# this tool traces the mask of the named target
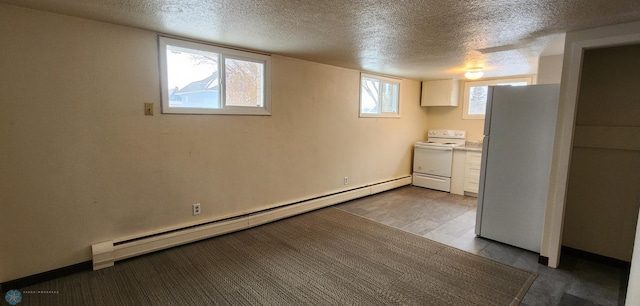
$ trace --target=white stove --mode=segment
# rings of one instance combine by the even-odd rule
[[[457,146],[464,145],[466,140],[466,132],[457,130],[428,130],[428,138],[426,142],[418,142],[420,143],[429,145],[446,146]]]
[[[417,148],[418,146],[423,147],[436,147],[447,148],[451,148],[459,146],[461,146],[464,144],[448,143],[443,143],[431,142],[427,141],[425,142],[417,142],[415,145]]]
[[[449,192],[450,186],[453,156],[453,147],[464,145],[466,140],[466,132],[457,130],[428,130],[428,140],[424,142],[419,142],[414,145],[413,185],[428,188]]]

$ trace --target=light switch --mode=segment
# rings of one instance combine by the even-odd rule
[[[148,116],[153,116],[153,103],[144,103],[144,114]]]

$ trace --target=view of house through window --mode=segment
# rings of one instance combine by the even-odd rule
[[[204,108],[217,109],[221,107],[220,102],[220,82],[219,60],[220,54],[184,48],[167,44],[166,48],[169,108]]]
[[[360,101],[360,117],[399,117],[399,93],[400,81],[394,79],[371,75],[363,74],[361,76]]]
[[[484,119],[486,108],[488,89],[489,86],[525,86],[531,83],[531,77],[524,77],[522,78],[498,79],[493,80],[471,81],[465,82],[464,88],[463,119]]]
[[[160,37],[163,113],[232,114],[269,115],[268,92],[268,78],[269,60],[268,56],[163,37]]]

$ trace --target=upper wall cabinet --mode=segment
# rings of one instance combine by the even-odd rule
[[[443,80],[423,81],[422,84],[421,106],[458,106],[458,91],[459,93],[458,81],[453,79],[447,79]]]

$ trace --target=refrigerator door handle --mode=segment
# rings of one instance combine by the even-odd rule
[[[490,135],[491,118],[493,103],[493,95],[494,87],[489,85],[487,93],[487,100],[485,113],[484,130],[484,135]]]
[[[480,237],[481,231],[482,221],[482,217],[484,198],[484,190],[486,171],[486,167],[488,159],[488,148],[490,140],[490,136],[485,136],[483,140],[480,173],[479,184],[479,188],[477,202],[477,210],[476,217],[475,234]]]

